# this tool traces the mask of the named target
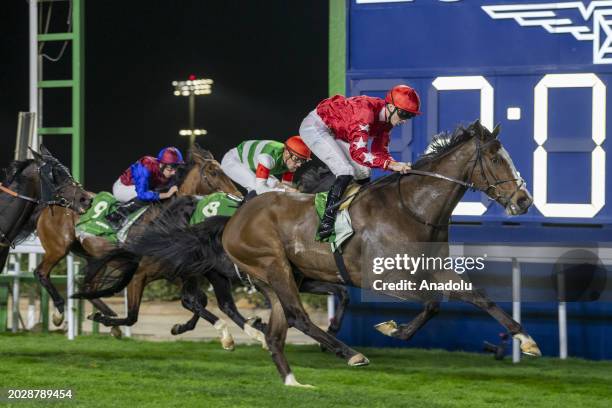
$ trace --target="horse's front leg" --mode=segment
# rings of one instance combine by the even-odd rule
[[[418,314],[413,320],[406,324],[397,325],[393,320],[377,324],[375,327],[380,332],[385,335],[403,340],[410,340],[417,331],[421,328],[432,318],[439,312],[440,301],[428,301],[425,302],[423,311]]]
[[[219,273],[217,270],[213,269],[207,273],[206,277],[213,287],[219,308],[224,313],[244,331],[248,335],[252,338],[260,342],[265,349],[267,346],[264,334],[268,327],[258,317],[247,319],[238,311],[231,293],[231,282],[227,277]]]
[[[232,351],[234,350],[234,340],[228,330],[226,322],[207,310],[206,307],[208,300],[205,294],[201,290],[199,280],[191,278],[193,279],[186,279],[183,283],[183,294],[181,299],[183,307],[191,311],[195,314],[211,323],[213,326],[219,333],[222,346],[225,350]]]
[[[51,281],[50,276],[51,271],[56,264],[63,258],[65,257],[68,251],[61,253],[46,252],[43,257],[42,261],[35,270],[34,273],[41,285],[48,293],[51,297],[56,310],[53,314],[52,319],[54,325],[59,326],[63,323],[64,317],[64,313],[65,301]]]

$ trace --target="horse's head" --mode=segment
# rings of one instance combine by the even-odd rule
[[[39,171],[41,190],[41,195],[40,200],[48,202],[53,201],[57,202],[61,205],[68,207],[81,214],[85,213],[89,207],[93,198],[93,194],[87,191],[77,182],[73,178],[68,168],[55,158],[47,148],[41,145],[40,152],[31,151],[38,165]]]
[[[189,194],[204,195],[220,191],[235,195],[242,198],[242,195],[230,178],[222,170],[220,164],[209,151],[202,149],[199,145],[195,144],[190,148],[189,155],[189,163],[182,181],[180,184],[180,190],[182,194]]]
[[[473,133],[476,146],[476,152],[474,160],[470,163],[470,179],[473,184],[504,207],[508,215],[517,215],[525,213],[533,202],[532,196],[527,189],[524,180],[516,169],[510,156],[497,137],[501,129],[499,124],[491,132],[487,129],[477,120],[469,126],[466,130]]]

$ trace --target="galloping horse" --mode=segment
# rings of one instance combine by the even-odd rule
[[[358,287],[368,286],[361,265],[371,265],[371,255],[390,257],[403,253],[416,257],[421,255],[424,243],[440,243],[445,250],[438,255],[448,254],[448,221],[453,210],[469,187],[480,190],[504,207],[510,216],[525,213],[533,200],[498,138],[499,125],[491,132],[477,121],[465,128],[460,127],[451,135],[439,134],[433,141],[428,152],[416,162],[411,175],[392,174],[376,181],[361,190],[349,208],[354,234],[343,250],[349,284]],[[258,287],[270,300],[272,308],[266,339],[272,358],[285,385],[302,386],[294,377],[284,354],[286,334],[289,326],[294,327],[316,340],[353,366],[369,364],[367,358],[319,328],[310,320],[299,298],[294,269],[313,280],[340,283],[345,281],[339,274],[328,245],[314,241],[318,220],[311,195],[295,193],[267,193],[252,200],[238,210],[231,219],[214,218],[185,230],[191,238],[193,246],[209,243],[203,248],[192,250],[205,254],[198,267],[206,269],[216,262],[219,241],[232,261],[252,278]],[[451,290],[442,292],[446,298],[468,302],[486,311],[519,340],[523,353],[540,356],[540,350],[535,342],[516,321],[478,290]],[[438,311],[440,301],[429,293],[421,294],[425,308],[411,323],[397,326],[389,322],[378,328],[385,334],[407,340]],[[176,268],[181,268],[183,260],[194,258],[186,250],[184,238],[180,248],[170,242],[167,248],[156,256],[172,262]],[[422,277],[433,282],[461,282],[463,278],[452,270],[421,271]]]
[[[197,203],[197,199],[193,197],[183,197],[168,206],[161,215],[140,232],[141,236],[135,236],[118,248],[101,257],[90,260],[87,267],[84,283],[74,297],[90,299],[113,295],[128,286],[128,315],[123,319],[96,313],[91,318],[107,326],[131,325],[136,324],[143,290],[151,282],[161,279],[172,281],[180,280],[182,284],[181,302],[185,308],[194,312],[193,317],[184,324],[176,324],[172,329],[172,334],[177,335],[194,329],[200,316],[211,323],[221,333],[221,345],[228,350],[232,350],[234,343],[223,321],[206,309],[208,296],[200,290],[201,282],[205,277],[213,287],[219,308],[250,336],[265,344],[265,325],[258,319],[246,319],[238,311],[233,300],[231,290],[233,284],[243,285],[248,284],[228,258],[219,256],[215,267],[204,272],[199,268],[190,269],[188,266],[179,271],[166,268],[165,262],[159,262],[146,254],[162,252],[172,240],[179,246],[183,234],[173,232],[178,228],[186,227]],[[344,313],[349,301],[347,290],[341,285],[304,279],[300,285],[300,291],[313,294],[336,295],[339,300],[334,318],[330,322],[328,332],[334,336],[339,331]],[[312,190],[318,190],[317,176],[311,175],[308,188]],[[197,264],[199,257],[193,261]]]
[[[42,144],[39,153],[32,150],[34,158],[12,162],[5,171],[6,176],[0,189],[0,271],[4,267],[10,248],[31,234],[35,229],[37,217],[41,210],[50,205],[59,205],[72,208],[76,213],[84,213],[91,203],[92,195],[81,188],[73,179],[68,169],[57,160]]]
[[[35,274],[45,289],[49,292],[56,309],[53,315],[53,322],[57,327],[63,322],[64,306],[65,302],[49,278],[51,271],[55,265],[71,251],[83,256],[101,256],[115,248],[114,244],[104,238],[96,237],[87,237],[79,241],[75,232],[75,227],[81,214],[69,208],[56,208],[52,206],[43,210],[37,222],[37,230],[41,243],[45,250],[42,261],[35,270]],[[222,171],[219,164],[208,151],[195,145],[190,148],[189,162],[177,179],[179,188],[178,195],[203,195],[218,191],[222,191],[240,196],[241,194],[229,178]],[[142,229],[163,210],[165,203],[152,205],[130,230],[127,239]],[[91,299],[92,303],[106,315],[116,316],[115,312],[99,299]],[[134,289],[127,296],[135,296]],[[112,334],[119,335],[118,330],[114,330]]]

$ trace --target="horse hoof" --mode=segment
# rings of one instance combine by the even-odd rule
[[[305,388],[312,389],[316,388],[314,386],[307,384],[301,384],[295,379],[294,375],[290,373],[291,374],[288,374],[284,381],[284,385],[287,386]]]
[[[256,320],[254,319],[256,318],[250,318],[245,322],[243,330],[248,336],[256,340],[262,344],[262,348],[267,349],[267,343],[265,339],[265,335],[260,331],[253,327],[251,323]]]
[[[391,320],[386,322],[380,323],[374,326],[374,328],[383,334],[387,336],[393,336],[394,333],[397,332],[397,325],[395,321]]]
[[[224,338],[221,339],[222,348],[227,351],[234,351],[235,349],[235,344],[233,339],[230,335],[230,337]]]
[[[182,333],[180,329],[181,329],[181,325],[179,324],[175,324],[171,329],[171,334],[174,335],[178,335]]]
[[[534,340],[529,340],[529,341],[522,342],[520,346],[522,353],[523,353],[530,356],[537,357],[541,357],[542,353],[537,345]]]
[[[113,338],[120,340],[122,337],[122,333],[119,327],[117,326],[112,326],[110,332]]]
[[[369,361],[363,354],[359,353],[349,359],[348,364],[350,366],[364,366],[369,364]]]
[[[61,326],[64,320],[64,314],[57,311],[56,310],[53,314],[52,319],[53,324],[57,327]]]

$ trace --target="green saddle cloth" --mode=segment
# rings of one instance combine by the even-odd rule
[[[148,209],[148,206],[140,209],[130,214],[119,231],[116,231],[106,219],[108,215],[116,211],[120,203],[110,192],[99,192],[95,197],[88,211],[79,218],[76,227],[77,236],[87,235],[92,236],[102,237],[114,243],[118,242],[122,237],[118,237],[118,233],[123,233],[125,236],[128,228]]]
[[[207,218],[215,216],[232,216],[237,210],[241,202],[241,200],[233,195],[221,192],[203,196],[199,201],[190,219],[190,224],[193,225],[205,221]]]
[[[315,235],[315,241],[330,243],[332,252],[334,252],[340,248],[354,233],[349,213],[347,209],[353,199],[349,199],[346,204],[341,206],[337,214],[333,233],[327,238],[321,238],[318,233],[318,227]],[[314,204],[320,223],[323,218],[327,200],[328,192],[315,193]],[[357,191],[353,189],[352,191]]]

